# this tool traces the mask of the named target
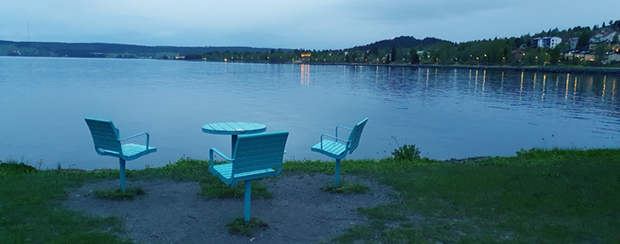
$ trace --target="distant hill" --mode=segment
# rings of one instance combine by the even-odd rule
[[[269,52],[271,48],[233,47],[187,47],[165,46],[147,46],[120,44],[98,43],[71,43],[49,42],[24,42],[0,41],[0,56],[6,55],[15,56],[40,56],[63,57],[112,57],[135,58],[160,58],[163,56],[171,56],[211,52],[217,51],[222,52],[228,51],[233,52]]]
[[[394,48],[404,48],[408,49],[416,47],[424,47],[443,42],[448,43],[452,43],[452,42],[430,37],[425,38],[421,40],[410,36],[403,36],[397,37],[392,39],[384,40],[372,43],[367,45],[361,46],[357,46],[351,49],[360,50],[369,50],[375,48],[379,49]]]
[[[176,56],[197,55],[208,53],[221,52],[255,52],[266,53],[275,49],[269,48],[237,47],[213,47],[209,46],[201,47],[154,46],[101,43],[73,43],[51,42],[22,42],[4,41],[0,40],[0,56],[29,56],[52,57],[80,57],[103,58],[172,58]],[[420,49],[438,43],[452,43],[447,41],[434,38],[425,38],[421,40],[408,36],[402,36],[392,39],[379,41],[371,44],[350,48],[347,50],[392,49],[390,48],[407,49],[415,47]],[[286,52],[292,52],[292,49],[277,49]]]

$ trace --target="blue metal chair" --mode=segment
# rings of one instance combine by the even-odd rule
[[[335,136],[327,134],[322,134],[320,139],[320,143],[314,145],[311,149],[312,151],[320,153],[332,158],[336,159],[335,174],[335,186],[339,186],[340,160],[346,157],[347,153],[352,154],[354,150],[358,147],[362,132],[368,119],[369,118],[365,118],[354,126],[353,129],[340,125],[336,126],[335,132]],[[338,128],[346,129],[350,131],[349,138],[345,140],[345,139],[338,137]],[[324,139],[325,136],[328,139]]]
[[[150,138],[148,133],[144,132],[139,133],[119,140],[120,131],[114,126],[112,121],[86,117],[85,120],[90,130],[93,140],[96,152],[100,155],[116,157],[119,158],[120,170],[120,180],[121,190],[125,193],[125,162],[131,160],[136,159],[144,155],[155,152],[158,149],[149,146],[149,140]],[[126,144],[121,144],[121,142],[141,135],[146,135],[146,145],[142,145],[130,143]]]
[[[232,159],[226,156],[218,150],[214,148],[210,149],[209,154],[210,165],[209,169],[212,174],[217,176],[226,184],[235,187],[237,182],[244,181],[244,221],[249,223],[250,219],[251,193],[251,180],[259,178],[279,175],[282,168],[284,151],[287,138],[289,133],[285,131],[283,132],[278,132],[250,135],[240,135],[237,140],[232,155]],[[214,153],[217,153],[231,163],[214,165]]]

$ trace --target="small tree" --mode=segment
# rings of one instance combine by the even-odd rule
[[[357,55],[355,51],[352,51],[351,53],[350,62],[357,63]]]
[[[607,52],[608,49],[607,44],[603,43],[599,43],[594,50],[594,54],[595,56],[596,62],[600,64],[601,62],[605,60]]]
[[[558,61],[560,58],[560,48],[561,47],[557,46],[549,52],[550,59],[550,63],[553,65],[557,65]]]
[[[394,46],[391,51],[391,62],[395,62],[396,60],[396,49]]]
[[[414,48],[413,47],[410,51],[411,60],[411,64],[419,64],[419,57],[417,53],[417,50]]]
[[[577,49],[584,50],[586,50],[587,49],[590,37],[590,36],[586,31],[582,31],[578,39],[577,45]]]
[[[371,49],[371,53],[375,55],[379,55],[379,51],[378,47],[374,47],[372,48]]]
[[[616,33],[613,38],[613,43],[618,43],[619,41],[619,35],[620,34]]]

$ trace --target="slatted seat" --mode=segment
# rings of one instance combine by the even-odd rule
[[[275,132],[269,133],[250,135],[239,135],[232,153],[232,159],[226,156],[218,150],[214,148],[210,149],[209,154],[210,165],[209,169],[212,174],[217,176],[226,184],[235,187],[238,182],[244,181],[245,185],[244,190],[244,221],[250,222],[251,190],[251,180],[265,177],[276,176],[281,173],[285,145],[289,132]],[[214,153],[218,154],[230,163],[214,165]]]
[[[339,182],[340,160],[345,158],[349,154],[353,153],[354,150],[358,147],[362,132],[368,119],[369,118],[365,118],[354,126],[353,129],[344,126],[338,125],[335,130],[335,135],[323,134],[321,135],[320,142],[311,147],[311,151],[318,152],[332,158],[336,159],[335,178],[335,185],[339,187]],[[348,139],[338,138],[338,128],[349,130],[350,132]]]
[[[125,162],[131,160],[136,159],[147,154],[156,152],[157,148],[149,146],[150,135],[145,132],[140,133],[121,139],[119,139],[120,132],[114,125],[112,121],[92,118],[84,118],[91,132],[96,152],[100,155],[116,157],[119,158],[120,170],[121,191],[125,192]],[[142,135],[146,135],[146,145],[135,144],[133,143],[121,144],[121,141],[123,141],[137,137]]]

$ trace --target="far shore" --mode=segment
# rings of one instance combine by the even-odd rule
[[[486,70],[509,71],[539,72],[556,73],[594,74],[620,74],[620,68],[610,67],[585,67],[563,66],[496,66],[474,65],[445,65],[423,64],[368,64],[334,63],[330,64],[322,63],[304,63],[302,64],[325,65],[334,65],[357,66],[386,67],[420,68],[445,69],[467,69]]]
[[[465,69],[485,70],[508,71],[539,72],[556,73],[589,74],[596,74],[611,75],[620,74],[620,67],[587,67],[565,66],[560,65],[556,66],[498,66],[476,65],[447,65],[425,64],[381,64],[359,63],[324,63],[305,62],[301,63],[275,63],[278,64],[292,64],[329,65],[359,66],[378,67],[414,68],[450,69]],[[187,61],[204,62],[203,60],[185,60]],[[223,62],[221,61],[205,61],[208,62]],[[232,63],[238,63],[236,62],[229,62]],[[238,62],[241,63],[247,63],[245,62]],[[252,62],[246,62],[249,63],[254,63]]]

